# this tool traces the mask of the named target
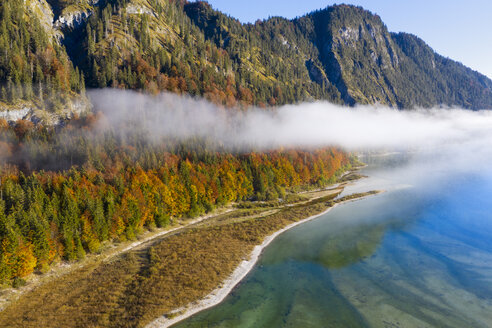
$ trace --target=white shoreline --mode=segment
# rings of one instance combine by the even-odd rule
[[[184,307],[174,310],[168,314],[178,313],[183,312],[183,313],[172,318],[168,318],[164,315],[156,319],[144,328],[167,328],[196,314],[212,307],[222,302],[239,283],[247,276],[257,263],[264,249],[278,236],[284,232],[293,228],[299,225],[315,219],[327,213],[339,205],[363,199],[373,195],[368,195],[358,198],[348,200],[335,204],[321,213],[312,216],[302,220],[293,223],[265,238],[262,244],[255,246],[250,256],[249,260],[242,261],[234,271],[231,276],[224,281],[222,285],[213,291],[204,298],[198,301],[191,303]]]

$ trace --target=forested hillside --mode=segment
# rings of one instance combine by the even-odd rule
[[[1,108],[21,103],[55,112],[60,111],[77,95],[83,94],[84,87],[95,88],[109,87],[144,90],[151,93],[166,91],[202,96],[216,103],[232,106],[237,104],[267,106],[320,99],[347,105],[380,103],[400,108],[451,106],[479,109],[492,108],[492,80],[458,63],[437,54],[415,35],[390,33],[379,17],[361,8],[344,5],[334,6],[291,20],[276,17],[253,24],[244,24],[211,8],[206,2],[189,2],[182,0],[34,0],[23,2],[8,0],[1,3],[2,26],[0,30],[1,56],[0,60]]]
[[[52,20],[50,7],[45,3],[32,0],[28,1],[5,0],[0,3],[0,107],[4,109],[12,109],[19,103],[55,111],[63,111],[72,107],[73,98],[76,94],[81,95],[85,88],[83,75],[78,68],[75,68],[67,55],[64,47],[56,41],[56,31],[51,28],[51,24],[46,24],[46,20]]]
[[[412,108],[418,106],[429,107],[440,105],[479,109],[491,108],[492,90],[492,81],[479,73],[473,71],[458,63],[437,54],[418,37],[404,33],[396,34],[389,32],[380,17],[362,9],[341,5],[313,13],[298,20],[307,26],[304,30],[304,34],[311,33],[311,38],[320,51],[320,59],[330,80],[337,86],[346,102],[367,104],[376,103],[388,104],[400,108]]]
[[[92,116],[74,120],[61,131],[19,120],[13,127],[0,118],[0,286],[26,276],[36,270],[43,272],[55,261],[81,259],[88,253],[98,252],[105,241],[132,240],[145,230],[176,223],[184,217],[194,217],[230,203],[246,200],[274,200],[285,197],[287,190],[312,186],[320,187],[332,182],[350,165],[348,155],[335,147],[313,151],[294,150],[240,153],[225,152],[215,145],[193,139],[184,142],[165,138],[151,143],[147,131],[136,129],[133,134],[123,138],[113,129],[100,134],[95,127],[98,119]]]

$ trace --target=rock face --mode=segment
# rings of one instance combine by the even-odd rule
[[[150,15],[154,15],[153,11],[147,7],[142,5],[133,4],[129,4],[126,8],[127,13],[129,14],[140,15],[145,15],[143,14]]]
[[[3,119],[7,121],[15,121],[27,118],[27,117],[32,111],[32,109],[26,107],[18,110],[0,111],[0,119]]]
[[[61,15],[57,20],[54,25],[57,29],[64,29],[68,28],[71,29],[75,29],[81,27],[90,16],[91,14],[92,16],[92,11],[88,10],[89,11],[78,11],[66,14]]]
[[[96,8],[100,4],[100,0],[70,0],[66,1],[54,0],[50,0],[53,4],[53,9],[55,13],[55,19],[54,26],[57,30],[64,31],[72,31],[84,26],[87,20],[93,13]]]

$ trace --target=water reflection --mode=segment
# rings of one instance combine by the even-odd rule
[[[490,327],[492,322],[492,203],[492,179],[484,175],[453,178],[435,188],[423,188],[408,176],[406,180],[393,178],[403,160],[391,158],[390,165],[375,159],[367,171],[369,178],[348,189],[347,193],[383,188],[390,192],[364,200],[340,206],[317,220],[304,224],[281,235],[266,249],[258,265],[222,304],[201,313],[177,326],[182,327]]]
[[[357,229],[347,231],[335,237],[328,239],[321,247],[319,251],[317,262],[330,269],[338,269],[357,263],[367,257],[371,256],[376,250],[380,244],[385,231],[384,226],[379,226],[377,225],[373,227],[369,226],[362,226]]]

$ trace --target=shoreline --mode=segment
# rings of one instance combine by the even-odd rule
[[[356,168],[344,173],[337,183],[317,190],[308,190],[306,196],[281,203],[274,203],[264,208],[263,206],[248,208],[226,206],[207,214],[167,228],[146,233],[138,240],[111,247],[100,254],[90,256],[83,261],[56,268],[20,289],[0,294],[0,315],[11,322],[10,326],[21,326],[27,315],[31,322],[37,321],[44,326],[48,317],[57,322],[56,313],[60,313],[57,309],[65,303],[71,295],[80,299],[80,292],[86,288],[91,288],[82,295],[89,295],[95,300],[88,303],[76,302],[81,309],[89,309],[92,303],[121,311],[121,307],[109,295],[133,294],[124,289],[127,283],[135,281],[140,289],[155,296],[159,295],[149,308],[142,309],[139,317],[145,314],[147,318],[141,320],[142,327],[151,326],[159,319],[166,319],[163,314],[174,320],[165,326],[174,324],[196,313],[213,306],[222,301],[230,292],[251,270],[257,262],[264,248],[281,233],[298,225],[322,215],[338,204],[364,197],[367,193],[351,194],[352,198],[338,197],[344,188],[365,176],[356,175],[354,179],[342,179],[348,174],[358,172]],[[191,294],[178,294],[187,301],[170,301],[165,297],[174,293],[166,284],[163,289],[156,285],[157,290],[165,290],[154,294],[150,287],[138,282],[135,277],[151,278],[163,281],[177,277],[165,278],[148,270],[148,251],[156,246],[161,256],[167,257],[174,263],[173,254],[159,246],[168,239],[174,241],[179,239],[180,231],[186,232],[191,227],[208,231],[214,226],[221,227],[231,227],[238,223],[248,229],[250,223],[262,218],[264,214],[271,215],[275,223],[260,225],[261,229],[252,231],[255,242],[248,242],[234,235],[233,228],[224,228],[224,237],[216,237],[224,241],[242,244],[243,249],[230,247],[227,258],[208,256],[212,263],[220,263],[221,272],[219,279],[210,274],[206,289],[201,290],[185,286]],[[108,281],[99,271],[104,269],[120,275],[118,279]],[[101,320],[101,326],[106,326],[105,317],[87,318],[82,314],[77,317],[83,322],[88,321]],[[127,269],[110,264],[115,257],[117,263],[128,265]],[[183,265],[189,267],[193,258],[189,256]],[[53,288],[61,291],[59,297],[53,297]],[[94,290],[109,288],[103,295]],[[27,293],[36,294],[35,298],[26,297]],[[70,288],[74,283],[79,287],[74,290]],[[26,309],[36,309],[35,314]],[[198,309],[189,314],[189,309]],[[69,315],[66,309],[60,311]],[[130,253],[134,256],[122,256]],[[71,326],[67,321],[64,326]],[[45,299],[42,303],[36,300]],[[188,234],[184,232],[185,240]],[[184,284],[178,279],[178,284]]]
[[[180,322],[185,320],[198,313],[213,307],[221,303],[232,291],[253,269],[256,265],[265,248],[280,235],[285,232],[297,226],[318,218],[326,214],[339,205],[360,200],[379,193],[369,194],[357,198],[349,199],[336,203],[331,206],[324,211],[320,213],[290,224],[285,227],[266,237],[261,245],[256,245],[250,254],[248,260],[243,260],[226,280],[222,282],[220,286],[202,299],[189,304],[187,306],[179,308],[167,313],[167,315],[179,314],[170,318],[163,315],[145,326],[145,328],[167,328]]]
[[[125,242],[120,245],[114,244],[109,244],[108,248],[98,254],[89,254],[84,260],[73,262],[61,262],[51,267],[48,272],[40,275],[33,273],[27,279],[26,285],[19,288],[8,287],[0,290],[0,313],[26,294],[52,281],[72,273],[74,271],[90,267],[99,263],[105,263],[109,262],[115,258],[130,251],[137,250],[149,243],[153,243],[161,238],[165,238],[174,234],[182,230],[228,213],[236,211],[229,206],[225,206],[212,212],[178,224],[174,226],[167,227],[145,232],[134,241]],[[344,183],[338,183],[328,187],[316,190],[311,190],[305,191],[306,193],[313,192],[321,192],[327,190],[334,190]],[[350,170],[343,173],[341,177],[356,171],[357,170]]]

